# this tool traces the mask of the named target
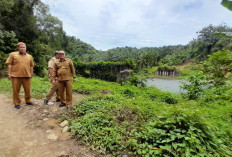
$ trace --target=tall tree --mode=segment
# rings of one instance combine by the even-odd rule
[[[97,50],[92,46],[86,43],[85,43],[73,36],[67,36],[64,34],[65,38],[64,36],[64,45],[63,47],[71,57],[80,57],[87,54],[93,54],[97,52]]]
[[[38,28],[36,22],[36,18],[33,13],[34,6],[38,4],[39,0],[14,0],[14,2],[12,6],[10,11],[5,11],[2,13],[1,14],[0,22],[2,25],[3,29],[7,31],[11,31],[15,32],[16,36],[19,40],[19,41],[23,41],[27,43],[27,44],[30,43],[38,38],[39,34],[38,32]]]
[[[8,7],[5,9],[0,11],[0,15],[1,15],[0,19],[1,27],[4,31],[12,31],[16,34],[16,38],[20,41],[25,42],[27,45],[28,52],[32,54],[36,63],[40,63],[41,64],[43,61],[43,57],[40,53],[40,48],[41,48],[38,41],[39,33],[38,27],[36,21],[36,17],[34,14],[34,9],[37,4],[41,1],[39,0],[10,0],[8,3],[4,0],[4,4],[7,4]],[[38,64],[36,64],[35,70],[37,74],[40,73],[41,69],[43,69],[43,66],[37,66]]]
[[[198,32],[198,38],[190,42],[190,47],[192,48],[191,57],[193,57],[197,59],[198,60],[204,60],[208,58],[208,55],[212,54],[215,46],[217,43],[222,37],[214,34],[231,31],[232,29],[229,27],[225,25],[221,25],[217,26],[210,25],[206,27],[205,27]]]
[[[53,16],[49,13],[49,9],[48,5],[45,4],[40,2],[35,8],[35,13],[37,20],[37,24],[40,31],[40,34],[39,41],[49,46],[53,51],[58,49],[62,49],[62,46],[64,42],[64,34],[62,21],[60,21],[57,17]]]

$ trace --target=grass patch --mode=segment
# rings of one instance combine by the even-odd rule
[[[49,79],[37,77],[33,77],[31,83],[31,91],[32,97],[37,98],[44,98],[46,96],[47,92],[50,87],[51,86],[49,81],[47,80]],[[0,80],[0,93],[12,93],[12,86],[11,81],[5,78],[1,79]],[[20,93],[23,93],[24,92],[23,87],[21,87],[21,89]]]

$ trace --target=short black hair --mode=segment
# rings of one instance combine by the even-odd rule
[[[60,50],[55,51],[55,55],[56,55],[60,52],[59,51]]]

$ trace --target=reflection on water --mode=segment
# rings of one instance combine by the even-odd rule
[[[182,80],[168,79],[156,78],[152,78],[150,79],[146,79],[148,80],[144,83],[148,86],[156,86],[157,88],[162,90],[163,91],[167,91],[171,92],[178,93],[182,90],[180,88],[181,82],[185,82]]]

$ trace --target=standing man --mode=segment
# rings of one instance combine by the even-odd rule
[[[58,106],[61,107],[68,106],[72,106],[72,82],[71,75],[73,75],[73,81],[75,82],[76,80],[75,69],[71,60],[72,59],[65,58],[65,53],[62,49],[58,54],[60,55],[60,60],[54,63],[54,74],[52,78],[53,82],[54,83],[55,83],[55,79],[57,76],[58,84],[58,89],[61,101],[61,104]],[[65,90],[66,92],[66,97],[65,94]]]
[[[11,52],[6,62],[8,65],[8,79],[12,81],[13,95],[13,102],[14,104],[16,109],[20,109],[20,105],[21,101],[19,95],[20,89],[22,85],[23,85],[25,96],[25,101],[27,105],[33,105],[33,103],[31,101],[31,95],[30,91],[31,83],[31,79],[33,75],[33,68],[34,64],[32,56],[27,53],[26,52],[26,44],[22,42],[19,42],[17,45],[17,49],[19,50],[15,52]]]
[[[44,103],[48,105],[49,101],[56,91],[56,102],[59,102],[60,100],[59,96],[58,87],[57,78],[55,78],[55,83],[52,82],[52,77],[54,70],[54,62],[59,61],[60,55],[57,53],[60,51],[56,51],[55,54],[55,56],[49,60],[48,65],[49,79],[51,83],[51,87],[48,92],[46,96],[46,100],[45,98]]]

